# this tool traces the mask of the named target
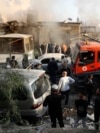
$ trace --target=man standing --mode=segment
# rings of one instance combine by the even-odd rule
[[[28,55],[26,54],[25,53],[22,60],[22,65],[24,70],[25,69],[29,66]]]
[[[15,58],[15,56],[12,56],[10,61],[9,61],[11,68],[17,68],[18,67],[18,63]]]
[[[48,64],[47,69],[49,73],[50,79],[52,84],[56,84],[56,74],[58,69],[58,65],[56,61],[55,62],[55,58],[52,58],[50,62]]]
[[[99,130],[99,126],[100,112],[100,88],[98,88],[96,92],[96,96],[94,104],[94,115],[95,129],[98,130]]]
[[[59,86],[58,84],[59,88],[60,92],[61,90],[61,94],[65,95],[66,99],[65,101],[65,105],[68,106],[69,97],[70,89],[70,85],[74,83],[76,81],[74,79],[69,76],[67,76],[67,71],[63,71],[62,74],[62,76],[59,81]]]
[[[86,89],[88,101],[88,104],[89,106],[92,98],[94,87],[93,75],[91,73],[88,77],[87,81],[86,82]]]
[[[51,127],[56,128],[56,120],[57,118],[60,126],[60,127],[64,127],[62,111],[62,104],[61,106],[62,101],[65,97],[63,95],[59,94],[58,86],[55,84],[53,86],[52,84],[51,91],[51,95],[47,96],[43,104],[43,106],[47,106],[48,104],[48,111],[50,116],[51,122]]]
[[[77,112],[77,118],[76,118],[74,127],[76,128],[78,125],[78,121],[81,120],[82,120],[82,124],[84,128],[87,127],[86,124],[86,118],[87,114],[88,102],[86,99],[86,94],[84,92],[80,92],[79,95],[79,99],[75,100],[75,105]]]

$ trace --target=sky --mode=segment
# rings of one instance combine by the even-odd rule
[[[96,25],[100,23],[100,0],[64,0],[0,0],[0,21],[4,21],[3,22],[7,21],[11,19],[17,19],[21,21],[27,20],[26,19],[26,17],[29,13],[34,16],[35,14],[36,19],[39,21],[64,21],[69,19],[67,18],[71,18],[72,20],[73,21],[77,21],[77,18],[80,18],[78,19],[86,24],[95,25]]]

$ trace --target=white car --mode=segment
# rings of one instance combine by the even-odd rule
[[[46,110],[44,112],[43,104],[44,100],[47,96],[51,94],[51,87],[49,79],[50,78],[46,75],[44,70],[25,69],[5,69],[1,71],[0,72],[0,76],[1,74],[3,78],[4,77],[6,72],[8,71],[9,72],[14,72],[19,74],[23,76],[24,80],[24,85],[22,89],[18,88],[18,91],[19,93],[14,94],[16,98],[14,98],[18,100],[18,106],[22,116],[27,117],[27,116],[32,118],[33,116],[38,117],[44,114]],[[2,105],[1,102],[0,105]],[[3,108],[1,107],[0,107],[1,109]]]
[[[55,59],[57,62],[59,70],[61,67],[61,57],[66,55],[59,53],[47,53],[45,54],[44,54],[38,57],[38,58],[41,62],[42,63],[42,67],[46,72],[47,70],[47,66],[51,59],[51,58],[55,58]]]
[[[67,60],[67,68],[66,68],[70,73],[71,69],[72,62],[71,61],[71,57],[68,56],[67,58],[66,55],[61,53],[47,53],[45,54],[44,54],[38,57],[38,61],[39,59],[42,65],[42,67],[48,74],[47,66],[51,58],[55,58],[56,62],[57,60],[58,68],[58,74],[61,73],[62,65],[62,61],[61,57],[64,56]]]

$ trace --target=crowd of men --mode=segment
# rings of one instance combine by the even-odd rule
[[[60,45],[56,43],[47,43],[47,45],[44,41],[40,46],[41,52],[41,54],[48,53],[61,53],[69,55],[71,51],[70,47],[69,47],[64,43],[63,43]]]
[[[48,68],[51,84],[51,95],[48,96],[45,100],[43,104],[45,106],[43,107],[48,106],[48,111],[50,116],[51,122],[51,127],[55,128],[56,126],[56,120],[57,118],[60,126],[60,127],[64,127],[63,116],[62,109],[63,111],[62,104],[62,100],[65,100],[64,107],[65,108],[69,108],[69,102],[70,90],[70,85],[75,83],[75,79],[71,77],[69,72],[66,68],[67,62],[65,58],[66,57],[62,57],[62,65],[61,74],[59,80],[57,81],[56,77],[57,77],[56,73],[58,69],[58,67],[57,63],[53,57],[49,63],[48,62],[47,70]],[[83,127],[87,127],[86,123],[88,106],[91,104],[91,101],[93,97],[93,95],[95,96],[94,103],[94,117],[95,129],[98,130],[99,128],[100,110],[100,87],[96,85],[96,89],[94,93],[94,88],[95,84],[93,80],[93,76],[91,73],[85,81],[84,90],[77,92],[79,99],[75,100],[75,107],[77,111],[77,118],[76,116],[74,127],[76,128],[80,119],[82,120]],[[11,60],[7,60],[7,62],[12,68],[16,68],[18,66],[18,62],[15,60],[15,56],[12,56]],[[23,67],[25,70],[29,65],[28,58],[25,54],[22,61]],[[41,64],[42,63],[38,63],[34,65],[32,69],[42,69]],[[38,62],[38,58],[34,59]]]
[[[48,111],[50,116],[51,122],[51,127],[56,128],[57,124],[56,123],[56,119],[57,119],[60,126],[60,127],[64,127],[63,116],[63,110],[62,103],[63,99],[65,101],[64,106],[64,108],[70,108],[69,105],[69,97],[71,89],[70,90],[70,85],[75,83],[75,81],[72,77],[68,76],[66,71],[62,71],[62,75],[60,79],[59,80],[58,84],[53,84],[51,89],[52,91],[51,95],[47,96],[47,97],[44,102],[44,106],[48,106]],[[82,121],[83,128],[89,129],[88,128],[86,124],[87,120],[87,116],[88,108],[89,107],[93,97],[92,98],[93,94],[95,97],[93,103],[94,121],[94,126],[96,130],[99,130],[100,121],[99,123],[100,117],[100,89],[98,86],[94,94],[92,93],[93,89],[93,86],[92,75],[89,75],[85,86],[84,90],[79,90],[81,91],[77,92],[78,97],[79,98],[74,101],[74,106],[76,110],[76,117],[74,122],[74,126],[72,127],[77,128],[78,126],[78,124],[79,120],[83,120]]]

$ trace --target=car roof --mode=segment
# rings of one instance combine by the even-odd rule
[[[38,57],[39,61],[40,60],[47,58],[51,58],[54,57],[56,59],[61,59],[62,55],[63,56],[65,55],[61,53],[48,53],[44,54]]]
[[[30,83],[32,82],[33,83],[34,82],[42,76],[45,72],[44,70],[40,70],[30,69],[2,69],[2,71],[0,71],[0,74],[3,74],[7,72],[13,72],[18,73],[18,74],[23,76],[25,80],[26,81]]]

